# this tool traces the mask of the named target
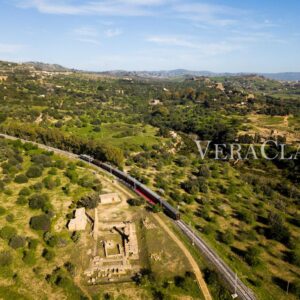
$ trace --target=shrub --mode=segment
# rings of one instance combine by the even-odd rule
[[[248,224],[250,224],[254,222],[254,218],[252,212],[250,210],[242,209],[242,210],[238,212],[238,218]]]
[[[25,187],[21,189],[19,193],[19,195],[23,196],[27,196],[31,194],[31,190],[29,188]]]
[[[76,171],[71,169],[69,169],[65,172],[65,176],[69,178],[72,183],[77,183],[78,179],[78,175]]]
[[[6,213],[6,209],[1,206],[0,207],[0,216],[4,215]]]
[[[21,184],[29,182],[28,181],[28,177],[26,175],[22,174],[16,176],[14,181],[17,183]]]
[[[292,293],[296,295],[299,300],[300,296],[300,280],[297,280],[291,283],[291,287],[290,289]]]
[[[42,182],[38,182],[36,183],[32,186],[32,187],[33,190],[37,191],[41,191],[44,187],[43,183]]]
[[[60,159],[59,159],[55,161],[54,166],[57,168],[63,170],[61,169],[65,169],[66,165],[64,161]]]
[[[213,234],[215,231],[214,227],[210,224],[208,224],[204,226],[203,229],[203,233],[207,235]]]
[[[22,196],[19,196],[16,202],[16,204],[20,205],[24,205],[28,203],[28,199],[27,201],[26,197]]]
[[[188,204],[192,204],[193,203],[195,199],[193,195],[184,194],[182,197],[182,201],[183,201]]]
[[[28,244],[28,248],[32,250],[35,250],[37,247],[39,243],[37,239],[30,239]]]
[[[94,179],[88,176],[84,176],[82,177],[78,180],[78,184],[83,187],[88,188],[92,188],[94,185]]]
[[[46,194],[33,194],[29,199],[29,207],[33,209],[41,209],[44,211],[48,210],[50,207],[49,196]]]
[[[131,206],[140,206],[144,204],[145,204],[145,200],[141,197],[137,197],[139,198],[132,198],[128,200],[127,199],[127,203]]]
[[[12,196],[13,195],[13,191],[9,189],[7,189],[4,191],[4,195],[5,194],[8,196]]]
[[[12,263],[13,259],[11,253],[8,251],[1,251],[0,254],[0,265],[1,267],[8,266]]]
[[[57,169],[54,167],[53,167],[49,170],[48,174],[51,175],[57,175]]]
[[[42,256],[43,257],[48,261],[51,261],[55,256],[54,251],[50,250],[45,248],[43,251]]]
[[[9,246],[13,248],[13,249],[17,249],[25,246],[26,241],[24,237],[17,235],[13,236],[9,241]]]
[[[282,217],[279,215],[275,213],[271,212],[268,217],[268,222],[270,226],[269,230],[267,232],[268,237],[283,243],[288,243],[290,239],[291,235],[289,229],[284,225],[284,221]]]
[[[14,236],[18,233],[17,232],[15,228],[10,226],[4,226],[0,231],[0,236],[2,239],[9,240]]]
[[[25,263],[30,266],[31,266],[35,265],[36,261],[35,255],[34,251],[24,251],[23,256],[23,258],[22,258],[24,262]]]
[[[11,223],[12,222],[14,221],[14,215],[12,214],[8,214],[6,217],[6,221]]]
[[[89,209],[93,209],[96,208],[99,202],[99,195],[97,193],[93,193],[88,195],[87,195],[81,198],[79,202],[78,203],[78,207],[84,207]]]
[[[298,243],[293,250],[288,254],[288,258],[291,263],[297,266],[300,266],[300,246]]]
[[[57,187],[57,181],[56,181],[50,176],[46,177],[43,181],[43,183],[45,187],[46,188],[50,190],[55,189],[53,188]]]
[[[220,238],[221,242],[222,242],[228,245],[232,244],[234,240],[234,236],[231,230],[227,229],[226,231],[221,233],[220,236]]]
[[[38,146],[33,144],[29,142],[27,142],[23,144],[23,147],[25,151],[35,150],[38,149]]]
[[[37,178],[41,176],[42,174],[42,169],[40,167],[36,166],[31,166],[26,173],[27,177],[30,178]]]
[[[161,211],[161,208],[159,204],[154,205],[152,207],[152,211],[153,213],[157,213]]]
[[[260,264],[260,252],[261,252],[259,248],[255,247],[248,247],[244,257],[246,262],[251,266],[256,266]]]
[[[71,276],[74,276],[75,274],[75,265],[70,262],[66,262],[64,265],[65,269],[69,272]]]
[[[37,154],[32,156],[31,161],[37,165],[40,165],[44,167],[50,167],[52,166],[52,162],[51,157],[47,156],[49,155],[41,154]]]
[[[54,247],[57,246],[58,242],[59,244],[59,240],[58,236],[54,235],[51,235],[50,232],[47,236],[47,232],[44,236],[44,239],[48,246],[49,245],[50,247]]]
[[[206,178],[210,177],[210,172],[209,168],[205,165],[201,165],[199,169],[198,174],[199,176],[206,177]]]
[[[63,192],[67,195],[71,194],[70,193],[70,191],[71,185],[69,184],[67,184],[63,187],[62,188]]]
[[[30,219],[30,225],[32,229],[37,230],[49,231],[51,226],[51,220],[48,215],[42,214],[44,215],[35,216]]]
[[[80,237],[80,232],[74,231],[71,236],[72,241],[75,243],[77,243],[79,241]]]

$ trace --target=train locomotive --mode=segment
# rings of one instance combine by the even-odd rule
[[[138,194],[145,198],[146,200],[152,204],[159,204],[162,208],[166,215],[176,220],[180,220],[180,212],[176,209],[165,200],[156,193],[151,190],[143,184],[134,178],[124,172],[121,171],[107,163],[102,162],[93,158],[93,157],[83,154],[79,156],[81,159],[97,166],[105,170],[115,176],[121,181],[132,189]]]

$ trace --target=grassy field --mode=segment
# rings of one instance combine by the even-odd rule
[[[81,295],[87,294],[92,295],[96,299],[102,299],[107,294],[116,299],[150,299],[156,295],[164,295],[173,299],[203,299],[197,285],[192,278],[185,275],[192,271],[187,260],[175,243],[165,233],[154,220],[150,212],[140,207],[127,208],[120,213],[128,216],[132,214],[138,228],[139,243],[141,250],[141,266],[151,274],[140,286],[133,283],[113,284],[106,286],[88,287],[81,275],[88,265],[88,261],[85,254],[90,246],[91,238],[87,232],[80,234],[79,242],[75,242],[66,226],[68,220],[67,216],[71,214],[77,201],[83,196],[91,192],[91,187],[82,186],[80,178],[85,178],[85,182],[91,180],[98,183],[101,177],[102,187],[106,192],[114,189],[114,182],[102,172],[97,175],[89,167],[37,149],[24,150],[23,146],[10,144],[2,141],[0,154],[8,153],[8,161],[2,156],[0,179],[3,183],[0,196],[0,296],[5,299],[80,299]],[[47,230],[34,230],[29,223],[31,218],[42,214],[41,210],[28,207],[31,197],[37,195],[47,194],[49,201],[46,214],[51,213],[51,227]],[[42,155],[44,160],[51,160],[51,166],[42,166],[42,173],[34,178],[28,178],[28,182],[18,183],[16,178],[21,174],[27,174],[30,168],[37,165],[37,159]],[[16,235],[23,241],[15,246],[12,242]],[[78,179],[66,175],[71,170],[76,172]],[[55,187],[49,188],[49,178],[55,182],[59,178]],[[142,222],[146,217],[151,227],[145,227]],[[13,166],[13,158],[14,154],[20,163]],[[13,233],[9,238],[6,233],[8,226]],[[108,210],[104,210],[102,214],[107,215]],[[8,168],[7,164],[12,164],[12,168]],[[117,188],[118,192],[122,193],[121,189]],[[122,216],[115,212],[118,217]]]
[[[205,165],[209,171],[205,178],[207,191],[193,194],[186,198],[182,186],[199,168],[199,162],[189,163],[193,158],[189,157],[187,164],[181,167],[171,161],[164,161],[158,171],[154,168],[140,169],[140,174],[149,180],[148,184],[161,193],[169,200],[171,204],[181,210],[182,217],[187,223],[191,223],[197,233],[203,237],[241,278],[247,285],[253,289],[260,299],[296,299],[296,295],[291,292],[286,296],[287,284],[298,280],[300,276],[299,267],[286,259],[291,250],[289,244],[268,238],[266,234],[269,229],[268,223],[269,213],[274,212],[285,217],[285,225],[291,233],[291,238],[296,244],[300,237],[299,227],[291,221],[297,212],[297,199],[285,197],[277,191],[270,192],[271,184],[275,187],[281,184],[288,188],[292,183],[283,180],[281,171],[271,162],[264,162],[263,168],[261,161],[251,162],[251,167],[246,163],[240,163],[236,165],[211,160],[200,162],[200,166]],[[259,263],[253,267],[245,261],[245,255],[249,248],[259,248]],[[256,185],[251,184],[247,178],[252,178],[256,180]],[[155,167],[156,162],[151,160],[146,163]]]
[[[141,146],[146,145],[148,147],[161,142],[161,138],[156,137],[157,129],[149,125],[145,125],[139,124],[135,125],[116,122],[118,123],[104,123],[99,126],[100,130],[99,132],[95,132],[93,125],[88,125],[82,128],[65,126],[66,131],[73,134],[91,138],[97,140],[117,146],[118,146],[124,149],[136,148],[136,146]]]

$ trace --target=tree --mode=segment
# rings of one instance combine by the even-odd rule
[[[52,164],[52,160],[50,156],[45,154],[35,154],[37,155],[33,155],[31,159],[32,162],[39,166],[46,167],[50,167],[54,164]]]
[[[65,176],[69,178],[72,183],[77,183],[78,179],[78,175],[76,171],[69,168],[65,173]]]
[[[14,236],[17,234],[17,230],[13,227],[9,226],[4,226],[0,231],[0,236],[2,239],[9,240]]]
[[[28,203],[28,201],[25,196],[19,196],[16,201],[16,204],[19,205],[24,205]]]
[[[267,232],[268,237],[283,243],[288,243],[291,235],[289,229],[284,225],[284,221],[282,217],[278,214],[271,212],[268,217],[268,222],[270,226],[269,230]]]
[[[36,239],[31,238],[28,243],[28,248],[32,250],[36,250],[39,243],[40,242]]]
[[[144,204],[145,204],[145,200],[141,197],[137,197],[139,198],[132,198],[128,200],[127,199],[127,203],[131,206],[140,206]]]
[[[78,180],[78,183],[80,186],[88,188],[92,188],[94,185],[94,179],[91,177],[86,175],[82,177]]]
[[[54,164],[55,167],[61,170],[65,169],[66,165],[64,161],[60,159],[59,159],[55,161]]]
[[[43,211],[47,211],[51,206],[49,200],[49,196],[46,194],[33,194],[29,199],[29,207],[33,209],[42,209]]]
[[[203,165],[202,164],[199,168],[198,175],[199,176],[207,178],[210,177],[210,171],[208,167],[209,166]]]
[[[8,266],[11,265],[11,264],[13,260],[11,253],[8,251],[0,251],[0,267]]]
[[[55,187],[59,186],[58,181],[53,179],[51,176],[47,176],[47,177],[43,179],[43,183],[45,187],[46,188],[50,190],[54,189]]]
[[[248,224],[252,224],[254,222],[254,218],[253,213],[249,210],[245,209],[241,209],[238,213],[238,218]]]
[[[13,249],[17,249],[23,247],[24,247],[26,242],[24,237],[17,235],[13,236],[9,241],[9,246],[13,248]]]
[[[228,229],[224,232],[223,232],[220,234],[220,238],[221,242],[222,242],[228,245],[232,244],[234,240],[234,236],[231,230],[229,229]]]
[[[36,261],[35,254],[35,252],[31,250],[27,251],[24,251],[23,256],[23,258],[22,258],[24,262],[25,263],[30,266],[31,266],[35,265]]]
[[[31,166],[26,173],[26,176],[29,178],[37,178],[41,176],[42,174],[42,169],[40,167],[36,166]]]
[[[21,189],[19,193],[19,195],[23,196],[27,196],[31,194],[31,190],[29,188],[25,187]]]
[[[49,231],[51,226],[51,220],[49,216],[44,214],[43,215],[35,216],[30,219],[30,227],[33,229],[38,230]]]
[[[260,258],[260,252],[261,252],[259,248],[258,247],[250,246],[252,247],[248,247],[245,254],[245,260],[249,265],[254,267],[260,264],[261,263]]]
[[[54,251],[50,250],[45,248],[43,251],[42,256],[43,257],[48,261],[54,260],[52,259],[56,256],[55,255]]]
[[[288,253],[288,258],[291,263],[297,266],[300,266],[300,244],[298,243],[293,250]]]
[[[81,198],[79,202],[78,203],[78,207],[84,207],[89,209],[93,209],[97,207],[99,202],[99,197],[98,193],[93,193],[88,195],[87,195]]]
[[[297,281],[292,282],[291,287],[291,289],[290,289],[292,293],[296,295],[298,298],[299,300],[300,296],[300,280],[295,280]]]
[[[14,181],[17,183],[21,184],[29,182],[28,181],[28,177],[26,175],[22,174],[16,176]]]

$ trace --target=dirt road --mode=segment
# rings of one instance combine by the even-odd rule
[[[184,253],[191,265],[193,269],[199,286],[201,290],[205,300],[212,300],[212,298],[209,291],[205,281],[204,280],[200,269],[197,263],[187,248],[184,244],[175,234],[164,222],[158,214],[154,214],[154,217],[159,224],[168,234]]]

